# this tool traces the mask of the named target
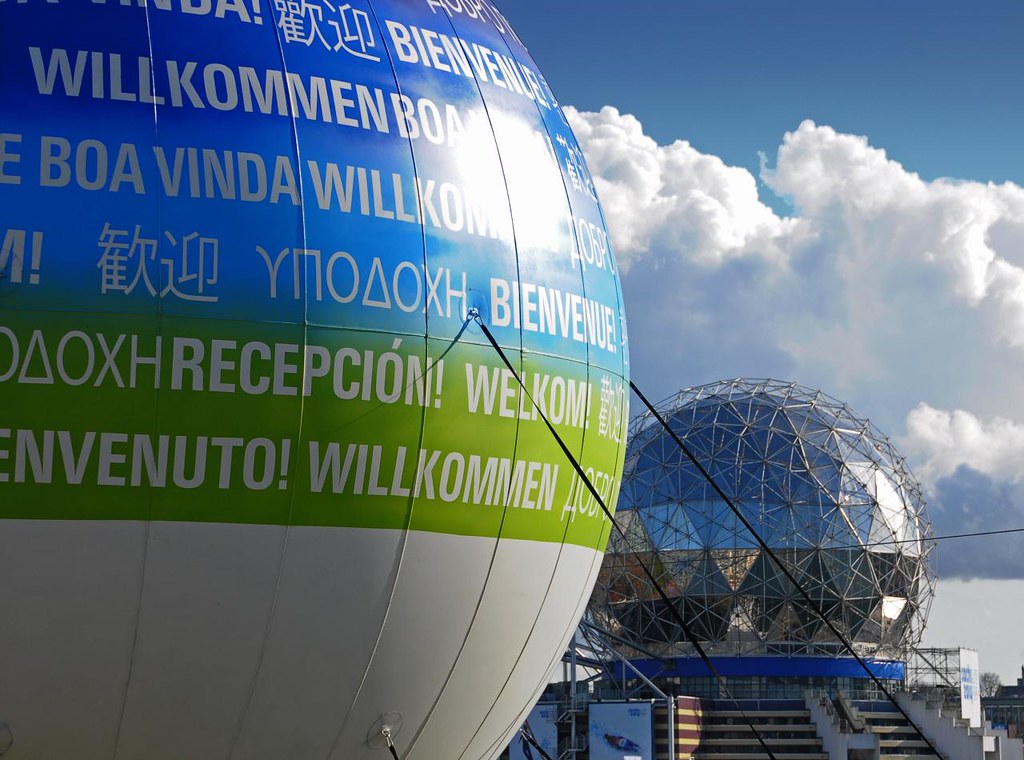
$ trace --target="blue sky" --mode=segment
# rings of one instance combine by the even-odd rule
[[[565,107],[594,173],[616,247],[629,319],[633,378],[655,399],[682,387],[734,376],[773,377],[816,387],[849,403],[895,440],[924,486],[937,534],[1024,526],[1024,44],[1024,4],[865,0],[861,3],[680,1],[637,2],[509,0],[502,7]],[[939,587],[925,639],[927,646],[971,646],[981,651],[981,666],[1012,683],[1024,662],[1023,615],[1015,610],[1024,587],[1024,536],[946,541],[938,549]]]
[[[866,135],[923,177],[952,176],[985,181],[1024,181],[1024,55],[1021,51],[1024,28],[1024,4],[1008,2],[971,3],[915,0],[833,3],[808,0],[737,2],[717,0],[668,0],[622,3],[599,0],[508,0],[502,7],[563,102],[591,111],[609,103],[640,118],[648,134],[663,143],[682,138],[730,163],[757,170],[758,151],[773,153],[783,133],[808,118],[843,132]]]

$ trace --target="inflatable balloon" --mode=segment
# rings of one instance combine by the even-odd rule
[[[415,760],[495,758],[534,702],[571,635],[601,563],[610,525],[544,424],[547,415],[605,499],[615,504],[624,450],[628,365],[621,290],[593,180],[557,102],[522,43],[488,0],[0,0],[0,717],[13,739],[7,758],[359,760],[389,756],[385,728],[400,757]],[[474,315],[492,331],[517,370],[507,370]]]

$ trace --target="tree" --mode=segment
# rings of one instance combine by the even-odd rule
[[[979,688],[981,697],[991,697],[998,696],[1000,690],[1002,686],[1001,680],[997,674],[993,672],[983,672],[980,676]]]

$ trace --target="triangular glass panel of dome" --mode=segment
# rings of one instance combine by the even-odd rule
[[[739,597],[749,610],[749,615],[759,633],[763,637],[767,632],[773,622],[784,608],[785,600],[772,599],[759,596],[748,596],[744,595]]]
[[[740,585],[739,593],[771,600],[782,600],[792,598],[796,593],[795,589],[769,557],[762,552],[758,556]]]
[[[924,549],[919,519],[916,515],[908,514],[908,518],[905,530],[905,541],[902,545],[903,552],[909,556],[916,557],[920,557]]]
[[[606,556],[616,556],[630,551],[628,539],[623,536],[620,531],[613,529],[610,534],[607,553]],[[628,527],[636,517],[636,513],[632,510],[620,510],[614,517],[616,524],[622,529],[622,533],[628,533]]]
[[[821,552],[821,560],[825,565],[833,587],[840,596],[845,596],[853,578],[854,573],[852,565],[857,554],[856,550],[842,549],[834,549]]]
[[[880,594],[880,583],[869,554],[862,551],[859,556],[851,563],[851,582],[845,593],[849,599],[876,599]]]
[[[700,490],[697,483],[692,479],[690,479],[682,468],[668,472],[662,487],[666,495],[666,500],[671,500],[683,507],[696,496],[700,501]]]
[[[765,468],[761,486],[765,499],[777,503],[789,501],[789,481],[788,464],[769,462]]]
[[[718,498],[715,497],[698,505],[692,503],[689,516],[704,547],[732,546],[732,538],[737,532],[736,519],[730,508]]]
[[[727,408],[735,418],[744,425],[749,425],[750,408],[750,403],[751,399],[747,397],[741,398],[733,397],[728,404],[723,405],[723,408]],[[721,420],[727,422],[727,420]]]
[[[644,449],[644,469],[656,469],[662,467],[665,463],[673,460],[679,453],[678,445],[667,435],[663,435],[656,439]]]
[[[645,489],[645,494],[641,501],[640,510],[642,513],[660,508],[667,505],[674,505],[677,501],[675,496],[663,481],[656,483]]]
[[[843,505],[842,510],[849,522],[851,529],[851,543],[866,547],[870,546],[870,536],[873,522],[874,508],[871,504],[857,503],[847,503]]]
[[[726,580],[712,556],[713,552],[704,552],[699,564],[686,589],[687,596],[712,597],[720,597],[730,594],[732,590]]]
[[[638,519],[649,533],[653,531],[656,526],[663,524],[669,520],[671,513],[677,509],[675,502],[662,494],[658,500],[653,502],[646,508],[638,512]]]
[[[877,467],[873,462],[869,461],[858,460],[848,457],[845,463],[845,468],[852,482],[844,481],[844,486],[851,492],[861,490],[873,499],[875,495],[875,474]]]
[[[665,589],[666,585],[670,583],[674,576],[672,563],[665,560],[664,556],[659,553],[652,553],[643,557],[645,565],[656,580],[658,585]],[[641,576],[640,576],[649,592],[645,598],[653,600],[660,598],[657,590],[640,568]]]
[[[648,530],[652,546],[659,551],[667,551],[695,549],[700,547],[700,543],[687,511],[674,504],[656,518],[652,517],[647,519]]]
[[[835,461],[836,466],[840,466],[842,462],[849,458],[845,455],[846,449],[840,435],[835,429],[830,429],[827,436],[822,442],[820,448]]]
[[[683,435],[678,435],[694,457],[703,464],[713,457],[716,447],[715,430],[711,427],[700,427],[688,431]],[[678,452],[685,457],[673,439],[672,444],[676,446]]]
[[[893,533],[898,538],[905,538],[906,506],[899,491],[895,485],[881,469],[876,469],[874,474],[875,478],[875,484],[874,495],[877,500],[880,510]]]
[[[829,623],[845,637],[849,638],[849,627],[842,616],[842,611],[837,605],[831,609],[825,611]],[[812,639],[816,643],[839,643],[840,639],[832,629],[822,621]]]
[[[762,539],[770,548],[781,548],[790,544],[792,539],[792,507],[784,503],[764,506],[763,510],[752,523]]]
[[[763,492],[765,475],[765,466],[763,460],[748,459],[741,462],[731,489],[731,498],[741,501],[761,501]]]
[[[618,503],[620,510],[624,509],[628,509],[636,505],[637,493],[637,484],[631,479],[627,480],[623,480],[619,493]]]
[[[738,638],[743,638],[752,634],[757,630],[752,616],[741,600],[737,600],[737,603],[733,607],[729,617],[728,630],[731,637],[738,634]]]
[[[795,633],[801,628],[801,622],[791,602],[785,602],[777,607],[774,616],[768,617],[769,624],[765,633],[766,640],[774,642],[787,642],[792,640]]]
[[[650,598],[650,584],[646,577],[641,576],[638,566],[634,568],[618,568],[614,575],[609,575],[609,582],[606,588],[606,593],[609,604],[613,605],[634,603]]]
[[[741,459],[738,453],[739,444],[733,439],[717,449],[712,457],[701,460],[705,469],[716,483],[727,493],[732,493],[735,478],[734,471],[737,464]]]
[[[860,545],[860,540],[855,527],[851,522],[849,514],[845,507],[841,506],[835,501],[829,500],[822,508],[822,518],[827,524],[822,536],[823,546],[830,548],[845,548]]]
[[[799,624],[794,637],[801,641],[811,641],[815,639],[823,628],[828,629],[813,607],[808,606],[804,599],[796,599],[792,603]],[[830,605],[822,610],[827,616],[835,605]]]
[[[868,542],[871,551],[881,553],[890,553],[898,550],[899,545],[897,537],[893,533],[886,521],[884,516],[880,511],[876,510],[872,517],[872,522]]]
[[[910,597],[914,591],[913,585],[916,578],[917,561],[903,555],[898,555],[896,559],[892,573],[889,577],[889,582],[884,591],[891,596]]]
[[[884,595],[889,594],[893,586],[893,576],[896,571],[897,557],[894,553],[872,552],[868,554],[880,594]]]
[[[681,467],[690,466],[690,461],[685,452],[674,440],[666,436],[664,440],[664,450],[661,456],[660,465],[663,474],[667,472],[671,472]],[[699,458],[703,455],[699,449],[695,450],[687,443],[687,447]]]
[[[798,505],[791,510],[791,518],[793,526],[793,534],[798,540],[798,546],[806,548],[818,548],[821,544],[821,533],[827,526],[823,523],[820,509],[814,506]]]
[[[822,450],[826,445],[832,433],[831,427],[825,424],[816,416],[807,419],[803,429],[801,438],[806,448]]]
[[[881,612],[883,620],[892,621],[898,620],[907,606],[908,599],[904,597],[890,596],[885,596],[882,600]]]
[[[847,416],[843,407],[834,403],[819,392],[812,401],[812,405],[818,418],[825,424],[831,427],[836,427],[840,422],[843,417]]]
[[[859,641],[875,644],[880,643],[882,639],[882,626],[879,620],[874,619],[873,615],[861,621],[856,635]]]
[[[852,639],[856,640],[863,630],[873,610],[877,604],[877,598],[872,599],[857,599],[844,602],[844,611],[850,636]]]
[[[800,420],[794,420],[790,409],[779,409],[772,420],[772,430],[781,435],[791,437],[795,440],[800,438]]]
[[[647,510],[629,509],[617,511],[614,519],[621,529],[629,546],[639,547],[635,550],[642,550],[640,547],[649,548],[644,520]],[[620,532],[614,531],[615,535]]]
[[[712,554],[730,589],[734,591],[739,589],[760,554],[760,550],[752,549],[721,549],[713,552]]]
[[[803,453],[809,469],[813,472],[830,473],[824,477],[828,480],[835,480],[840,477],[840,472],[842,461],[835,451],[829,448],[829,443],[832,439],[832,431],[823,431],[820,441],[805,440],[803,444]]]
[[[801,563],[801,574],[796,577],[803,589],[814,601],[820,605],[832,603],[838,599],[840,595],[834,580],[828,563],[823,560],[823,552],[813,551],[807,559]]]
[[[790,483],[790,498],[794,504],[803,505],[814,505],[821,502],[821,492],[816,479],[802,468],[791,472]]]
[[[664,478],[665,468],[662,462],[649,447],[642,456],[634,477],[636,479],[647,487],[655,487]]]
[[[681,409],[669,418],[670,427],[686,431],[699,427],[713,425],[718,406],[717,402],[710,400],[703,400],[693,404],[687,408]]]
[[[820,509],[820,517],[819,546],[826,549],[844,549],[859,544],[858,539],[853,535],[844,510],[834,505],[828,505]]]
[[[788,418],[791,425],[802,439],[809,433],[821,428],[821,425],[813,411],[807,405],[788,404],[785,408],[785,413]]]
[[[810,470],[809,474],[816,484],[821,502],[833,505],[843,503],[842,488],[842,481],[838,464],[831,464],[823,467],[815,467]]]
[[[667,574],[667,579],[664,585],[667,593],[670,587],[673,592],[670,596],[684,593],[690,582],[700,569],[702,559],[704,555],[704,551],[685,551],[681,552],[667,552],[662,555]]]
[[[691,631],[698,639],[707,642],[713,642],[720,641],[725,635],[728,628],[728,619],[716,614],[710,609],[697,606],[687,600],[684,606],[687,614],[686,618]]]
[[[716,427],[720,429],[724,428],[737,433],[742,432],[746,424],[742,411],[735,403],[720,404],[715,411],[714,416],[714,423]]]
[[[770,431],[764,428],[750,427],[745,430],[740,438],[741,446],[739,453],[742,462],[747,462],[756,461],[765,459],[767,455],[767,447]]]
[[[705,540],[706,536],[703,530],[704,526],[714,513],[713,509],[715,504],[720,502],[717,496],[711,493],[706,489],[695,489],[684,498],[680,500],[680,506],[685,512],[696,534],[701,541]]]
[[[791,450],[798,445],[798,439],[795,433],[787,426],[780,428],[772,427],[769,431],[765,443],[765,456],[769,461],[788,464],[790,460]]]
[[[735,501],[733,505],[736,509],[736,513],[749,523],[760,536],[763,532],[760,525],[763,518],[764,510],[759,499]],[[738,518],[735,522],[736,531],[733,537],[733,545],[737,547],[753,548],[758,545],[753,533],[744,526]]]

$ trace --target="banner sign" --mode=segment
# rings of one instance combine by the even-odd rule
[[[651,702],[627,702],[623,703],[591,703],[589,717],[589,748],[591,760],[654,760],[653,711]]]
[[[532,709],[527,722],[537,742],[551,758],[556,758],[558,753],[558,738],[556,721],[558,706],[549,704],[538,704]],[[542,756],[536,750],[521,734],[517,733],[515,737],[509,745],[509,760],[541,760]]]
[[[979,656],[977,651],[960,648],[959,653],[960,679],[961,709],[961,718],[969,720],[972,727],[981,727],[981,704],[980,681]]]

